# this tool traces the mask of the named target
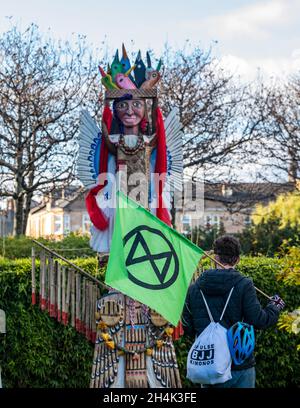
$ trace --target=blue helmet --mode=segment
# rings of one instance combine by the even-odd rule
[[[254,349],[255,343],[254,329],[253,326],[243,322],[238,322],[233,325],[227,332],[228,343],[232,359],[235,365],[241,365],[252,353]]]

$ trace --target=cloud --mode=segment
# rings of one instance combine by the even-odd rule
[[[298,49],[294,49],[292,52],[292,53],[291,57],[297,60],[298,59],[300,58],[300,48],[296,48]]]
[[[294,3],[294,0],[269,0],[267,1],[260,1],[254,4],[241,7],[221,15],[214,15],[203,19],[188,21],[184,21],[180,24],[182,28],[209,33],[213,34],[214,37],[225,38],[223,37],[232,38],[240,35],[256,39],[264,39],[270,37],[270,29],[276,26],[286,25],[293,16],[291,12],[291,3]]]
[[[288,74],[299,70],[300,50],[299,46],[300,34],[298,19],[300,12],[300,0],[258,0],[250,4],[235,8],[220,14],[216,13],[207,17],[181,22],[181,31],[189,32],[192,39],[201,38],[201,44],[218,40],[218,45],[215,49],[224,68],[245,77],[252,78],[256,76],[259,67],[261,74],[276,76]]]
[[[258,73],[267,81],[272,78],[287,76],[300,71],[300,49],[293,52],[290,58],[254,58],[248,59],[240,57],[236,55],[228,54],[220,58],[220,64],[222,68],[230,74],[239,75],[243,78],[249,80],[254,80]]]
[[[207,22],[210,26],[221,27],[224,36],[231,36],[242,35],[251,37],[251,39],[266,38],[270,35],[267,27],[274,24],[282,24],[282,22],[284,7],[282,1],[273,1],[264,2],[241,8],[237,10],[222,16],[213,16]]]

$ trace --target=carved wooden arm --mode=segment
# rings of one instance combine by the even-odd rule
[[[118,154],[117,153],[117,149],[115,145],[110,141],[108,131],[106,126],[105,123],[102,123],[102,132],[104,139],[105,142],[110,153],[114,155]]]

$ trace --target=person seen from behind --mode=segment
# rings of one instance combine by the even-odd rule
[[[209,324],[210,320],[200,289],[204,295],[214,320],[217,322],[220,317],[229,293],[233,287],[234,288],[222,319],[219,323],[228,329],[236,323],[241,322],[247,323],[254,326],[255,329],[265,329],[273,325],[278,321],[279,313],[285,306],[284,301],[277,295],[272,296],[266,307],[262,308],[258,299],[256,293],[252,279],[245,277],[234,268],[240,261],[240,245],[238,240],[232,236],[225,235],[218,238],[214,243],[214,252],[216,261],[223,265],[215,269],[211,269],[202,273],[195,283],[190,286],[186,299],[182,317],[183,328],[185,335],[192,337],[193,341]],[[233,361],[231,367],[231,379],[221,384],[208,385],[202,384],[203,388],[213,387],[222,388],[255,388],[255,361],[253,353],[242,364],[236,365]]]

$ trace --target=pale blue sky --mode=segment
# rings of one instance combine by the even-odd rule
[[[247,76],[253,75],[259,65],[264,72],[279,74],[292,72],[300,68],[300,0],[172,0],[132,1],[60,0],[0,0],[0,32],[9,28],[9,21],[5,16],[13,16],[16,23],[23,27],[32,22],[37,23],[42,31],[46,31],[50,26],[52,35],[57,38],[70,39],[73,33],[85,34],[89,42],[97,46],[106,38],[111,50],[121,46],[122,41],[130,50],[153,48],[158,55],[167,40],[173,47],[182,47],[186,39],[190,39],[192,43],[199,43],[206,49],[214,40],[219,41],[214,53],[221,59],[225,66],[234,69],[238,67],[239,72]],[[133,39],[134,46],[129,45]]]

